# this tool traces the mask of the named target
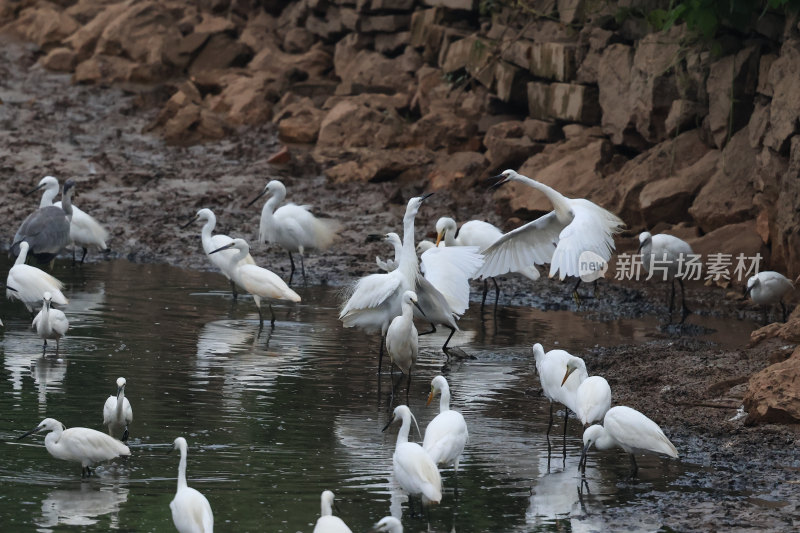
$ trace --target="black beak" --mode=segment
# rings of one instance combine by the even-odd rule
[[[17,440],[20,440],[24,438],[41,430],[42,429],[39,425],[33,429],[29,431],[17,438]]]
[[[412,302],[413,304],[419,311],[422,315],[422,316],[426,316],[426,315],[422,309],[419,305],[418,302]]]
[[[490,191],[497,189],[508,181],[510,179],[502,174],[499,175],[495,176],[494,176],[488,179],[493,180],[499,180],[492,184],[489,188]]]
[[[122,393],[123,389],[122,387],[118,387],[117,394],[117,395],[118,400],[121,393]]]
[[[209,251],[209,255],[215,253],[234,247],[235,242],[232,242],[217,249],[210,252]]]
[[[341,509],[339,507],[336,501],[337,500],[334,500],[333,505],[337,513],[337,514],[342,515]]]
[[[10,286],[6,285],[6,289],[9,290],[13,291],[14,292],[18,292],[17,289],[14,288]]]
[[[64,184],[62,194],[65,194],[69,191],[75,186],[75,184],[74,180],[70,179],[68,179]]]
[[[422,195],[421,197],[421,201],[425,201],[428,198],[434,194],[434,193],[430,192],[432,193],[427,193]]]
[[[383,427],[381,431],[383,432],[387,431],[386,430],[395,420],[394,416],[392,416],[392,417],[388,423]]]
[[[25,193],[26,194],[22,195],[26,197],[34,193],[44,187],[45,184],[42,184]]]
[[[752,286],[745,286],[743,290],[743,296],[746,297],[752,289]]]
[[[583,447],[579,464],[579,471],[583,474],[585,474],[587,455],[587,453],[592,443],[588,443]]]
[[[382,241],[385,237],[385,235],[379,234],[368,234],[365,241],[366,243]]]
[[[264,190],[254,198],[247,204],[246,203],[246,207],[249,207],[254,203],[260,198],[267,193],[267,189],[265,187]]]
[[[180,226],[180,229],[184,229],[188,227],[198,219],[198,216],[196,215],[194,216],[184,224]]]

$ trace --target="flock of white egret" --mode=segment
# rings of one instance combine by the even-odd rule
[[[625,225],[618,217],[588,200],[567,198],[551,188],[508,169],[500,175],[495,187],[514,180],[543,193],[553,205],[552,212],[507,233],[484,221],[470,220],[458,228],[453,218],[441,217],[436,224],[437,242],[414,243],[415,217],[429,194],[409,199],[402,222],[403,234],[389,233],[383,238],[394,246],[394,259],[375,259],[381,271],[361,278],[349,287],[338,315],[344,327],[356,327],[381,336],[378,361],[379,379],[384,351],[407,378],[406,399],[419,349],[418,337],[443,326],[451,331],[441,350],[449,357],[451,350],[448,345],[470,303],[470,279],[483,279],[482,307],[485,303],[489,278],[495,285],[495,306],[500,295],[496,276],[516,272],[535,282],[539,277],[538,265],[549,265],[550,277],[580,277],[579,255],[588,251],[608,262],[615,248],[614,237]],[[53,203],[59,187],[57,179],[47,175],[32,192],[44,188],[40,207],[25,219],[16,234],[10,251],[18,257],[7,275],[6,297],[20,300],[32,314],[38,310],[31,326],[44,341],[55,340],[58,354],[60,339],[66,335],[70,323],[61,308],[68,305],[61,282],[40,268],[25,263],[29,256],[46,265],[68,246],[83,249],[82,264],[88,249],[106,250],[107,232],[89,215],[71,204],[74,181],[64,182],[61,202]],[[288,252],[292,268],[288,284],[272,271],[256,265],[246,240],[213,233],[217,221],[211,209],[201,209],[182,228],[201,220],[202,249],[212,264],[229,280],[234,299],[241,290],[253,296],[263,328],[263,302],[269,307],[274,327],[273,300],[300,302],[300,297],[290,286],[295,270],[293,254],[299,255],[305,280],[304,253],[329,248],[340,230],[339,222],[317,219],[305,205],[285,204],[286,187],[274,179],[247,206],[269,193],[261,214],[258,241],[276,244]],[[578,469],[584,474],[588,449],[619,447],[630,454],[634,476],[637,469],[635,454],[659,454],[677,458],[678,452],[656,423],[629,406],[611,407],[611,390],[605,378],[588,375],[585,362],[563,350],[546,351],[536,342],[532,351],[544,396],[551,400],[548,436],[553,422],[553,402],[565,406],[564,438],[569,410],[575,413],[583,425],[583,451]],[[410,497],[419,497],[424,505],[442,501],[442,479],[438,467],[452,465],[455,475],[468,438],[467,424],[461,413],[450,409],[450,389],[443,375],[432,379],[428,405],[440,393],[440,413],[427,425],[422,445],[409,440],[413,415],[407,405],[396,405],[385,431],[394,421],[401,421],[392,462],[394,478]],[[103,423],[109,434],[83,427],[68,428],[50,417],[21,437],[46,430],[45,448],[55,458],[82,463],[82,475],[91,476],[93,464],[130,455],[126,442],[133,417],[131,404],[125,396],[126,379],[117,379],[117,394],[108,397],[103,409]],[[177,491],[170,505],[175,526],[180,532],[212,531],[214,519],[208,500],[186,482],[187,440],[178,436],[171,447],[180,452]],[[691,246],[676,237],[644,233],[639,236],[644,267],[652,257],[669,266],[667,279],[671,282],[670,315],[674,305],[674,280],[681,285],[682,320],[690,313],[685,302],[685,288],[677,267],[679,254],[691,254]],[[786,277],[774,272],[761,272],[748,280],[746,290],[754,302],[763,306],[780,303],[786,312],[782,297],[794,287]],[[321,511],[314,532],[350,531],[342,519],[333,515],[334,493],[326,489],[321,495]],[[375,524],[373,531],[401,532],[403,527],[397,518],[386,517]],[[413,321],[430,325],[430,331],[419,333]]]

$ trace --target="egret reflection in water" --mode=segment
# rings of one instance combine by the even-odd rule
[[[129,489],[123,486],[119,480],[112,485],[102,485],[98,488],[92,483],[79,483],[76,489],[57,489],[52,491],[42,500],[41,509],[41,515],[33,520],[41,528],[48,528],[58,526],[90,526],[98,523],[103,515],[110,515],[107,526],[111,529],[118,529],[120,525],[118,516],[121,506],[128,501]]]

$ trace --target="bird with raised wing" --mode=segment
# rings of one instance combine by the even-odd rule
[[[620,218],[589,200],[568,198],[548,186],[509,169],[502,172],[493,186],[495,188],[512,181],[521,183],[542,192],[553,205],[553,211],[505,234],[485,251],[485,262],[477,274],[484,278],[494,276],[531,265],[550,264],[549,276],[564,280],[567,276],[579,278],[572,295],[579,301],[577,293],[581,273],[580,256],[585,252],[590,252],[607,263],[610,259],[615,246],[613,236],[622,230],[625,224]]]
[[[60,422],[52,418],[45,418],[35,428],[18,437],[18,440],[41,431],[47,431],[45,438],[45,448],[55,458],[68,461],[80,462],[82,466],[82,477],[91,476],[93,472],[91,468],[95,463],[106,461],[122,456],[130,456],[130,449],[118,440],[94,429],[79,427],[67,428]]]

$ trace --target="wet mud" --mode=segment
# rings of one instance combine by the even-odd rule
[[[37,48],[0,36],[0,179],[4,186],[0,215],[5,222],[0,238],[7,249],[19,224],[38,204],[38,198],[22,196],[47,175],[77,180],[74,203],[104,223],[110,232],[109,253],[89,252],[87,262],[123,258],[136,262],[160,262],[193,269],[211,269],[200,247],[200,225],[179,229],[199,208],[210,207],[218,218],[217,233],[240,236],[255,244],[261,205],[245,206],[271,178],[285,181],[290,201],[311,205],[316,213],[343,222],[340,238],[331,250],[306,257],[307,284],[344,285],[375,269],[374,257],[392,254],[385,244],[364,242],[367,234],[399,231],[406,200],[424,190],[424,182],[328,183],[302,148],[292,148],[293,160],[284,166],[266,162],[280,147],[273,127],[244,128],[223,141],[191,147],[168,147],[158,138],[143,132],[170,91],[162,87],[108,87],[71,85],[69,76],[50,73],[37,66]],[[648,529],[650,514],[654,530],[663,525],[682,531],[755,529],[763,531],[793,530],[800,526],[798,427],[784,425],[746,426],[737,412],[750,375],[790,354],[793,348],[773,340],[751,348],[726,349],[697,337],[704,331],[688,318],[685,325],[668,325],[665,285],[655,283],[602,281],[595,296],[590,285],[580,287],[584,297],[579,306],[571,299],[572,283],[547,280],[545,271],[537,283],[510,277],[501,279],[501,304],[579,311],[598,321],[647,315],[660,316],[662,339],[645,343],[593,349],[580,353],[590,370],[607,378],[614,392],[614,403],[635,407],[660,423],[680,451],[682,460],[697,467],[687,481],[696,490],[675,491],[670,498],[647,499],[632,508],[610,508],[606,511],[617,523]],[[459,222],[478,217],[501,225],[485,183],[476,183],[463,190],[438,192],[425,203],[417,219],[417,236],[433,237],[435,220],[449,214]],[[688,305],[697,314],[708,314],[732,320],[760,320],[760,312],[730,289],[688,285]],[[257,262],[288,279],[289,259],[283,252],[260,245],[251,250]],[[633,236],[625,236],[623,247],[633,248]],[[480,300],[480,285],[474,285],[473,298]]]

